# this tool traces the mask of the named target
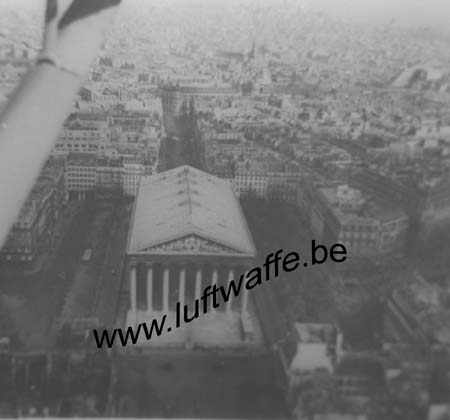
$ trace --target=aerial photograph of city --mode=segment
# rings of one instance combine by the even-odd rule
[[[450,420],[450,0],[0,0],[0,418],[105,418],[301,420]]]

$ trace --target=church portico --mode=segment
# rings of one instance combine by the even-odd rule
[[[175,312],[177,303],[182,307],[186,304],[191,308],[195,300],[200,300],[206,286],[222,288],[228,293],[230,281],[238,282],[240,276],[250,269],[242,265],[223,265],[211,266],[210,263],[205,264],[184,266],[177,263],[165,263],[157,262],[153,263],[131,262],[128,267],[130,287],[129,291],[130,299],[130,312],[144,311],[148,313]],[[242,314],[248,311],[248,291],[245,287],[244,281],[239,294],[236,298],[232,290],[231,294],[232,298],[225,302],[220,292],[218,293],[219,307],[215,309],[208,305],[209,311],[216,312],[223,312],[230,315],[233,310]]]
[[[133,327],[166,316],[167,333],[141,344],[154,345],[235,346],[260,344],[262,339],[257,319],[253,314],[248,291],[243,280],[236,297],[233,288],[229,291],[231,281],[238,287],[241,277],[254,266],[255,248],[239,204],[230,185],[224,181],[190,167],[181,167],[170,171],[142,179],[135,205],[128,243],[126,273],[129,290],[129,309],[125,326]],[[179,328],[175,328],[177,315],[181,320]]]

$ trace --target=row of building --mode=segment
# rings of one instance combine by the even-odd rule
[[[141,177],[145,175],[150,175],[155,171],[156,160],[148,161],[138,158],[134,155],[121,156],[114,158],[100,157],[93,153],[71,153],[64,157],[51,157],[46,164],[22,208],[18,217],[0,253],[0,262],[16,263],[32,266],[41,255],[46,252],[51,252],[58,235],[56,226],[68,200],[107,199],[126,197],[132,197],[136,195]]]
[[[89,153],[70,153],[67,158],[65,182],[69,197],[79,199],[84,199],[91,197],[95,194],[97,198],[105,198],[119,196],[124,196],[133,197],[136,195],[140,180],[143,175],[151,175],[155,167],[155,162],[151,163],[142,161],[134,158],[126,158],[122,157],[114,158],[102,158]]]
[[[296,203],[298,186],[300,182],[305,176],[306,172],[301,170],[298,165],[294,165],[282,162],[272,162],[267,161],[259,162],[254,162],[247,161],[243,162],[234,162],[217,168],[212,172],[216,175],[229,180],[233,185],[238,198],[252,195],[258,198],[281,200],[292,203]]]
[[[314,232],[327,243],[342,242],[353,256],[374,257],[385,255],[396,255],[404,250],[406,242],[423,238],[432,231],[450,222],[450,183],[444,179],[436,183],[420,186],[407,180],[394,180],[387,176],[370,170],[357,170],[344,181],[315,182],[305,179],[297,190],[297,205],[306,214]]]
[[[55,227],[61,216],[66,204],[65,167],[63,160],[51,158],[46,164],[22,208],[16,220],[3,247],[0,251],[0,262],[8,262],[26,264],[31,264],[41,253],[51,249],[56,239]]]
[[[394,255],[403,250],[409,225],[408,215],[400,208],[394,205],[385,205],[373,197],[347,185],[339,185],[318,188],[314,191],[310,210],[312,231],[325,242],[329,244],[342,243],[352,256],[365,257],[376,257],[386,255]]]
[[[109,112],[77,112],[70,115],[64,125],[53,149],[53,154],[66,154],[72,152],[94,153],[100,156],[109,156],[114,154],[116,149],[122,147],[136,147],[145,146],[149,152],[156,153],[160,137],[159,121],[154,119],[149,112],[128,111],[116,109]]]

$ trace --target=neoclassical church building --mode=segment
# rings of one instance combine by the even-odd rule
[[[182,307],[188,305],[190,314],[194,312],[195,300],[199,299],[207,286],[228,287],[230,281],[239,277],[255,266],[256,249],[240,205],[230,183],[189,166],[182,166],[172,170],[142,178],[134,206],[127,247],[125,279],[129,292],[129,308],[126,318],[126,326],[135,327],[141,323],[147,323],[166,315],[165,332],[159,337],[153,337],[149,341],[142,337],[137,344],[167,346],[238,346],[259,345],[262,340],[260,328],[248,291],[243,287],[237,297],[213,309],[210,298],[207,313],[201,312],[198,318],[175,329],[177,302]]]

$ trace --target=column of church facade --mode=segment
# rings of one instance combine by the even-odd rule
[[[155,282],[162,282],[162,301],[160,306],[164,312],[169,312],[169,287],[170,269],[169,265],[163,266],[162,277],[156,278],[153,264],[146,264],[146,291],[147,313],[153,312],[153,306]],[[136,265],[130,265],[130,309],[133,314],[137,314],[137,272]],[[195,270],[195,299],[200,300],[204,290],[208,283],[208,279],[205,278],[202,266],[197,266]],[[178,297],[181,307],[185,305],[186,283],[186,268],[182,267],[179,271],[179,278]],[[239,292],[242,294],[240,312],[245,313],[248,309],[248,291],[243,283]],[[233,280],[237,282],[239,279],[235,277],[240,275],[232,265],[228,270],[226,288],[228,289]],[[210,283],[211,287],[218,286],[219,274],[218,267],[213,267]],[[234,296],[225,303],[225,313],[229,315],[232,313],[232,306]],[[211,311],[216,311],[212,307]]]

